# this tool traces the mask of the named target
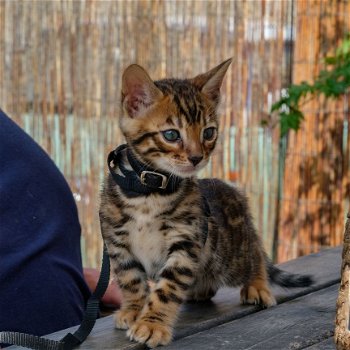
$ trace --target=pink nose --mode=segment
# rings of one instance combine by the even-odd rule
[[[194,165],[192,166],[196,166],[199,162],[200,163],[203,158],[203,156],[192,156],[188,157],[188,160]]]

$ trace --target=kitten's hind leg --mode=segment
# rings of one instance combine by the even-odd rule
[[[208,301],[213,297],[214,297],[217,291],[217,289],[210,288],[208,289],[202,290],[196,289],[190,292],[187,298],[187,301],[190,302],[203,302]]]
[[[249,282],[244,285],[240,292],[241,298],[241,304],[259,304],[265,307],[270,307],[276,305],[276,301],[274,297],[271,292],[269,285],[265,268],[265,264],[264,266],[263,263],[260,269],[260,273],[249,280]]]

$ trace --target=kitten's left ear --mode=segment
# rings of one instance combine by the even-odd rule
[[[203,74],[201,74],[190,80],[195,85],[205,94],[211,99],[217,103],[219,98],[220,93],[220,89],[223,79],[228,68],[232,61],[232,58],[230,58],[209,71]]]

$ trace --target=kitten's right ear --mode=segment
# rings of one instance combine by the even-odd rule
[[[133,118],[139,116],[149,107],[163,96],[162,92],[157,88],[152,80],[146,71],[140,66],[135,64],[134,64],[126,68],[123,74],[122,79],[122,102],[125,109],[129,116]]]
[[[206,73],[197,76],[190,81],[195,85],[204,93],[210,98],[217,103],[219,99],[220,93],[220,88],[224,77],[228,68],[232,62],[232,58],[230,58],[220,64]]]

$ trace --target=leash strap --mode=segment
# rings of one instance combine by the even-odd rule
[[[47,339],[32,335],[22,333],[14,332],[0,332],[0,342],[3,343],[20,346],[31,349],[44,350],[64,350],[64,343],[57,341]]]
[[[108,253],[105,245],[104,245],[102,265],[99,280],[95,290],[88,300],[82,323],[74,333],[69,333],[59,341],[52,340],[32,335],[16,332],[0,332],[0,343],[5,343],[24,347],[36,350],[71,350],[82,343],[90,333],[99,315],[99,302],[106,290],[109,282],[110,272],[110,263]]]

